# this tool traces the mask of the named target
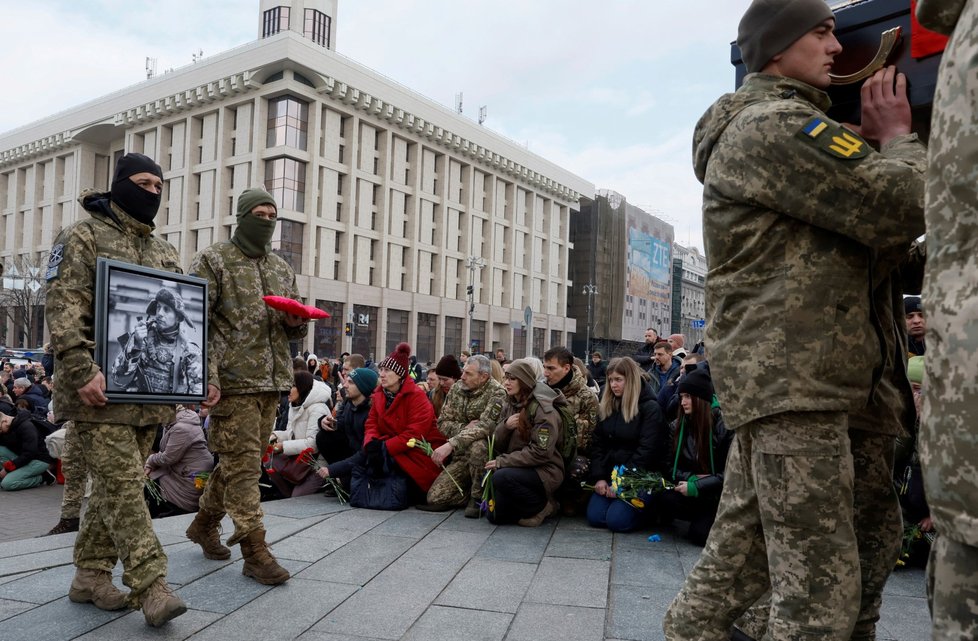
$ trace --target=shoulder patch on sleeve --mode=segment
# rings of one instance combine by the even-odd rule
[[[64,258],[64,243],[59,243],[53,246],[49,254],[49,259],[47,269],[45,276],[45,280],[52,280],[58,276],[60,265]]]
[[[540,427],[538,434],[539,442],[542,447],[546,448],[549,441],[549,427]]]
[[[869,144],[857,134],[829,120],[818,117],[813,117],[797,132],[796,136],[830,155],[843,160],[852,160],[862,158],[868,155],[870,148]]]

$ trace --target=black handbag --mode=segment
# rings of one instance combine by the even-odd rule
[[[371,467],[365,463],[360,463],[354,466],[352,470],[349,504],[354,507],[378,510],[402,510],[408,507],[408,483],[406,475],[396,464],[384,447],[382,451],[383,461],[382,474],[378,476],[373,474]]]

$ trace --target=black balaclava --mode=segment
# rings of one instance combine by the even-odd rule
[[[160,166],[147,156],[137,153],[129,153],[119,159],[111,187],[110,199],[127,214],[139,222],[152,226],[161,202],[161,195],[144,189],[129,179],[133,175],[145,172],[151,173],[162,179],[163,175]]]

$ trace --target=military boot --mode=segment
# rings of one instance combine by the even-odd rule
[[[77,568],[69,590],[68,596],[71,601],[77,603],[92,603],[97,607],[104,610],[111,611],[123,609],[126,605],[126,595],[113,585],[111,573],[104,570]]]
[[[220,523],[223,516],[200,509],[185,534],[190,540],[200,545],[205,558],[216,560],[228,560],[231,555],[230,549],[222,544],[220,538]]]
[[[481,514],[480,501],[475,497],[470,497],[467,505],[464,511],[464,516],[467,518],[479,518]]]
[[[185,613],[187,609],[186,605],[171,589],[163,577],[157,577],[147,590],[140,595],[139,602],[147,624],[153,627],[160,627],[165,623]]]
[[[79,530],[80,524],[80,518],[61,518],[56,526],[49,531],[45,536],[65,533],[76,532]]]
[[[262,528],[249,533],[245,538],[239,542],[244,560],[243,575],[253,578],[258,582],[265,585],[277,585],[286,582],[290,577],[289,572],[279,565],[270,552],[265,541],[265,532]]]

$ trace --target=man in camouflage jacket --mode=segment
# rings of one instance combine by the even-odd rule
[[[740,24],[738,41],[749,71],[740,90],[717,101],[700,120],[694,139],[694,167],[704,186],[704,235],[709,268],[706,289],[711,372],[729,428],[736,429],[719,514],[701,557],[664,618],[667,639],[726,639],[733,619],[771,586],[770,634],[777,639],[849,639],[859,614],[861,573],[853,510],[854,469],[849,436],[849,413],[867,407],[888,354],[870,292],[878,281],[873,271],[878,252],[906,246],[923,231],[922,206],[925,149],[911,132],[905,78],[889,68],[878,73],[863,86],[862,135],[827,118],[829,70],[841,48],[834,35],[834,16],[822,0],[754,0]],[[875,459],[892,455],[892,441],[889,450],[866,452]],[[879,144],[879,153],[862,136]]]
[[[920,438],[924,486],[938,536],[933,547],[928,568],[928,595],[931,602],[935,640],[978,638],[978,475],[975,470],[978,453],[978,245],[978,61],[978,4],[973,0],[920,0],[916,13],[922,25],[951,36],[941,64],[935,96],[926,195],[927,248],[928,260],[922,297],[927,321],[925,376]]]
[[[127,154],[118,161],[110,193],[83,192],[79,200],[90,216],[64,229],[53,244],[46,273],[47,289],[45,315],[50,331],[58,378],[53,397],[58,419],[74,421],[78,447],[93,481],[92,495],[75,544],[74,563],[77,569],[68,597],[74,602],[91,602],[101,609],[120,609],[127,604],[125,596],[112,585],[111,572],[119,559],[123,560],[123,583],[131,588],[128,605],[142,608],[147,622],[155,627],[185,612],[186,606],[166,585],[167,558],[154,532],[143,494],[144,477],[143,466],[160,424],[174,421],[173,406],[117,403],[108,404],[105,395],[106,375],[94,361],[95,337],[94,298],[97,259],[102,257],[179,274],[179,255],[173,246],[152,234],[162,188],[162,170],[152,160],[140,154]]]
[[[231,551],[220,543],[218,526],[225,513],[231,517],[235,530],[227,542],[229,546],[240,542],[245,562],[243,573],[264,584],[273,585],[288,581],[289,573],[276,562],[266,547],[258,481],[262,457],[270,437],[281,392],[293,386],[293,371],[288,342],[305,336],[307,327],[302,319],[268,307],[261,298],[267,294],[297,299],[299,295],[294,271],[281,257],[272,253],[270,244],[277,222],[277,207],[271,195],[260,189],[248,189],[238,197],[237,227],[230,241],[219,242],[199,252],[192,261],[191,272],[208,280],[208,405],[210,418],[208,447],[221,458],[208,479],[200,504],[200,509],[186,536],[201,545],[206,558],[229,559]]]
[[[449,441],[432,452],[432,459],[436,464],[445,466],[427,493],[428,509],[448,509],[469,503],[472,508],[477,510],[478,500],[469,492],[473,485],[481,482],[483,459],[470,463],[473,442],[485,440],[495,429],[506,393],[502,385],[492,378],[489,358],[480,354],[468,358],[460,379],[452,387],[448,394],[438,419],[438,430],[447,437]],[[463,490],[461,494],[455,483],[459,484]],[[449,455],[452,460],[446,465]]]

